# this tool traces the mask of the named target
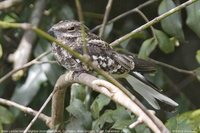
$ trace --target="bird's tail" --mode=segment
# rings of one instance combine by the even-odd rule
[[[178,107],[178,103],[177,103],[168,97],[162,94],[155,90],[158,90],[158,88],[150,82],[145,79],[142,75],[136,72],[133,72],[130,76],[130,73],[126,78],[126,79],[134,90],[142,96],[143,96],[146,101],[153,107],[158,110],[160,109],[160,106],[165,107],[165,110],[172,111],[174,110],[177,105]]]

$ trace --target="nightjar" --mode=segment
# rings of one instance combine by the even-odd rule
[[[64,20],[66,21],[61,21],[50,28],[48,32],[53,36],[60,42],[65,45],[69,46],[75,51],[83,55],[83,39],[81,30],[81,26],[83,26],[86,35],[85,38],[87,53],[93,63],[98,67],[111,74],[117,74],[130,73],[126,78],[126,79],[136,92],[137,92],[141,95],[156,109],[160,109],[160,101],[158,104],[157,100],[164,102],[170,110],[179,105],[169,98],[160,93],[155,90],[159,89],[149,81],[145,79],[143,75],[139,73],[151,72],[155,70],[155,65],[151,62],[140,59],[135,56],[126,54],[120,53],[116,51],[106,42],[96,35],[90,32],[88,28],[80,22],[73,20]],[[74,57],[65,50],[59,46],[52,42],[52,50],[58,62],[64,67],[69,70],[76,71],[93,71],[89,68],[83,63],[78,59]]]

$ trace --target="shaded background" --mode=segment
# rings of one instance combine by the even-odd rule
[[[62,67],[56,64],[45,64],[41,65],[32,65],[21,77],[16,80],[9,78],[0,84],[0,98],[10,99],[20,104],[34,108],[35,110],[39,110],[39,109],[52,90],[57,78],[66,71]],[[177,127],[192,127],[187,123],[178,126],[180,124],[179,119],[174,116],[193,110],[200,108],[200,83],[196,77],[192,75],[181,73],[165,67],[157,65],[158,69],[156,73],[147,76],[153,83],[162,88],[164,93],[165,93],[180,104],[176,112],[168,113],[162,110],[157,111],[159,117],[164,123],[171,117],[177,120],[176,124],[172,124],[174,127],[177,123]],[[175,50],[168,53],[163,52],[158,46],[151,52],[150,57],[158,61],[175,66],[175,67],[187,70],[193,70],[198,68],[199,64],[197,59],[199,55],[197,53],[200,47],[200,38],[189,27],[186,23],[186,20],[188,16],[185,9],[180,12],[182,23],[182,30],[184,34],[184,40],[176,40],[179,42],[179,46],[175,46]],[[70,19],[78,20],[76,6],[74,0],[58,0],[54,1],[46,0],[46,7],[39,25],[40,28],[46,31],[54,24],[61,20]],[[1,77],[13,69],[13,64],[7,60],[9,55],[14,52],[17,48],[23,35],[24,31],[17,29],[0,29],[0,45],[2,48],[2,55],[0,58],[0,75]],[[118,21],[113,24],[106,27],[106,35],[104,40],[111,42],[146,23],[142,17],[137,13],[133,13]],[[85,24],[91,29],[102,22],[107,2],[107,0],[86,0],[81,1],[84,17]],[[31,0],[27,1],[25,0],[10,8],[0,11],[0,19],[9,22],[29,22],[30,16],[34,8],[36,1]],[[119,48],[123,48],[130,52],[137,53],[141,51],[141,46],[144,41],[152,37],[151,29],[146,30],[137,34],[127,42],[116,47]],[[5,129],[24,129],[32,117],[23,113],[13,108],[7,108],[13,116],[8,124],[3,124]],[[109,20],[124,12],[132,9],[145,2],[144,0],[125,0],[117,1],[113,1],[113,3],[111,11],[109,16]],[[39,36],[33,43],[33,47],[30,56],[30,60],[38,56],[42,53],[50,48],[50,43]],[[141,9],[148,19],[150,20],[158,16],[158,9],[162,1],[157,1]],[[107,109],[117,110],[115,104],[111,102],[99,111],[102,116]],[[32,129],[48,129],[42,122],[38,121],[33,125]],[[160,23],[156,23],[153,27],[162,31],[170,38],[175,36],[166,33]],[[104,125],[101,129],[111,129],[111,128],[115,122],[105,122]],[[88,104],[91,105],[98,94],[94,92],[90,92],[91,99]],[[72,121],[66,110],[66,127]],[[67,92],[66,105],[68,107],[70,96],[71,92]],[[42,60],[55,60],[51,54],[46,57]],[[50,104],[45,109],[44,113],[51,115],[50,114]],[[183,0],[176,0],[175,3],[177,5],[184,2]],[[93,122],[98,119],[92,117]],[[139,132],[143,130],[136,131],[130,130],[133,132]],[[169,127],[173,129],[171,125],[168,122]],[[3,123],[0,118],[0,124]],[[144,104],[148,106],[144,100]],[[89,108],[88,112],[92,112]]]

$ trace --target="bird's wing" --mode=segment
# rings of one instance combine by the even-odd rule
[[[132,56],[133,60],[134,60],[135,66],[134,71],[136,71],[142,73],[150,73],[156,71],[156,65],[150,61],[144,60],[145,59],[140,59],[136,56]]]

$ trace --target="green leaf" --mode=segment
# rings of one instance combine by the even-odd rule
[[[125,127],[125,122],[127,125],[127,120],[131,120],[133,119],[130,114],[131,113],[124,108],[125,107],[118,106],[118,108],[114,110],[106,110],[98,119],[93,122],[93,124],[92,129],[97,130],[103,129],[101,128],[107,123],[114,123],[118,124],[119,121],[123,121],[124,119],[124,126],[121,128],[124,128],[128,126],[126,125]]]
[[[86,95],[86,90],[84,86],[77,83],[76,83],[72,85],[71,88],[71,100],[78,99],[82,101],[83,102],[84,102]]]
[[[112,128],[122,130],[125,128],[129,128],[127,127],[135,121],[133,120],[130,119],[126,120],[117,120],[112,127]]]
[[[114,122],[112,118],[112,116],[113,110],[106,110],[97,120],[93,121],[92,125],[92,129],[95,130],[101,130],[105,123],[110,123]]]
[[[131,40],[131,39],[132,38],[128,39],[122,42],[120,45],[122,48],[126,49],[128,45]]]
[[[11,124],[14,120],[14,115],[6,108],[2,106],[0,106],[0,123],[1,121],[0,125],[1,123],[4,124]]]
[[[194,71],[196,75],[198,80],[200,81],[200,67],[196,68],[198,69],[194,69],[196,70]]]
[[[155,31],[155,34],[158,41],[158,45],[161,50],[165,53],[168,54],[168,53],[172,53],[174,51],[175,47],[174,43],[172,43],[167,35],[163,32],[159,30],[155,30],[157,29],[153,30]]]
[[[1,58],[3,54],[3,50],[1,44],[0,45],[0,58]]]
[[[196,55],[196,59],[199,64],[200,64],[200,50],[197,50]]]
[[[174,118],[174,117],[168,120],[166,124],[166,125],[168,128],[169,129],[173,132],[174,131],[179,131],[177,130],[192,132],[199,132],[200,130],[200,126],[199,128],[200,122],[200,109],[197,110],[188,112],[181,114]]]
[[[171,37],[170,40],[173,45],[177,47],[181,45],[180,44],[179,40],[174,37]]]
[[[95,119],[99,117],[100,112],[103,108],[105,106],[109,104],[110,102],[110,98],[109,98],[106,96],[102,94],[99,94],[93,102],[91,106],[91,109],[92,115]]]
[[[3,126],[1,120],[0,123],[0,133],[3,133]]]
[[[66,123],[65,129],[70,132],[70,131],[74,131],[74,132],[75,133],[75,131],[84,131],[87,130],[83,125],[82,123],[84,123],[78,119],[74,118],[76,117],[71,117]],[[51,132],[54,133],[56,132]]]
[[[136,127],[135,129],[136,133],[151,133],[150,129],[144,124],[141,124],[137,126]]]
[[[83,126],[84,126],[85,129],[90,129],[92,124],[92,118],[91,114],[86,108],[82,101],[78,100],[79,99],[74,99],[68,107],[66,108],[69,113],[73,115],[73,117],[74,117],[80,121],[81,121]]]
[[[177,13],[174,13],[161,21],[161,25],[164,31],[171,35],[172,36],[174,36],[180,40],[184,40],[184,34],[182,28],[181,16],[180,12],[175,12]],[[171,0],[162,0],[162,2],[160,3],[158,11],[159,15],[160,15],[170,10],[171,9],[176,7],[173,1]]]
[[[17,102],[17,103],[25,106],[29,104],[33,99],[35,95],[36,95],[40,88],[40,85],[45,82],[47,81],[46,75],[44,74],[42,69],[41,69],[40,65],[34,65],[31,67],[30,68],[28,72],[28,75],[26,79],[25,83],[21,84],[23,85],[18,85],[15,90],[11,99],[13,101]],[[17,116],[19,112],[14,109],[16,111],[15,114]]]
[[[12,22],[16,22],[16,19],[19,17],[14,13],[10,13],[6,15],[3,20],[4,21],[12,23]]]
[[[131,117],[130,112],[123,107],[121,106],[117,106],[117,109],[113,111],[112,118],[114,121],[120,120],[124,120],[131,119]]]
[[[187,7],[186,8],[187,14],[187,18],[186,23],[198,36],[199,38],[200,36],[200,22],[199,24],[200,18],[200,1],[198,1],[192,4]]]
[[[157,46],[157,42],[154,38],[150,38],[150,39],[145,40],[142,45],[139,52],[138,57],[141,58],[146,59],[153,51],[156,47]]]

